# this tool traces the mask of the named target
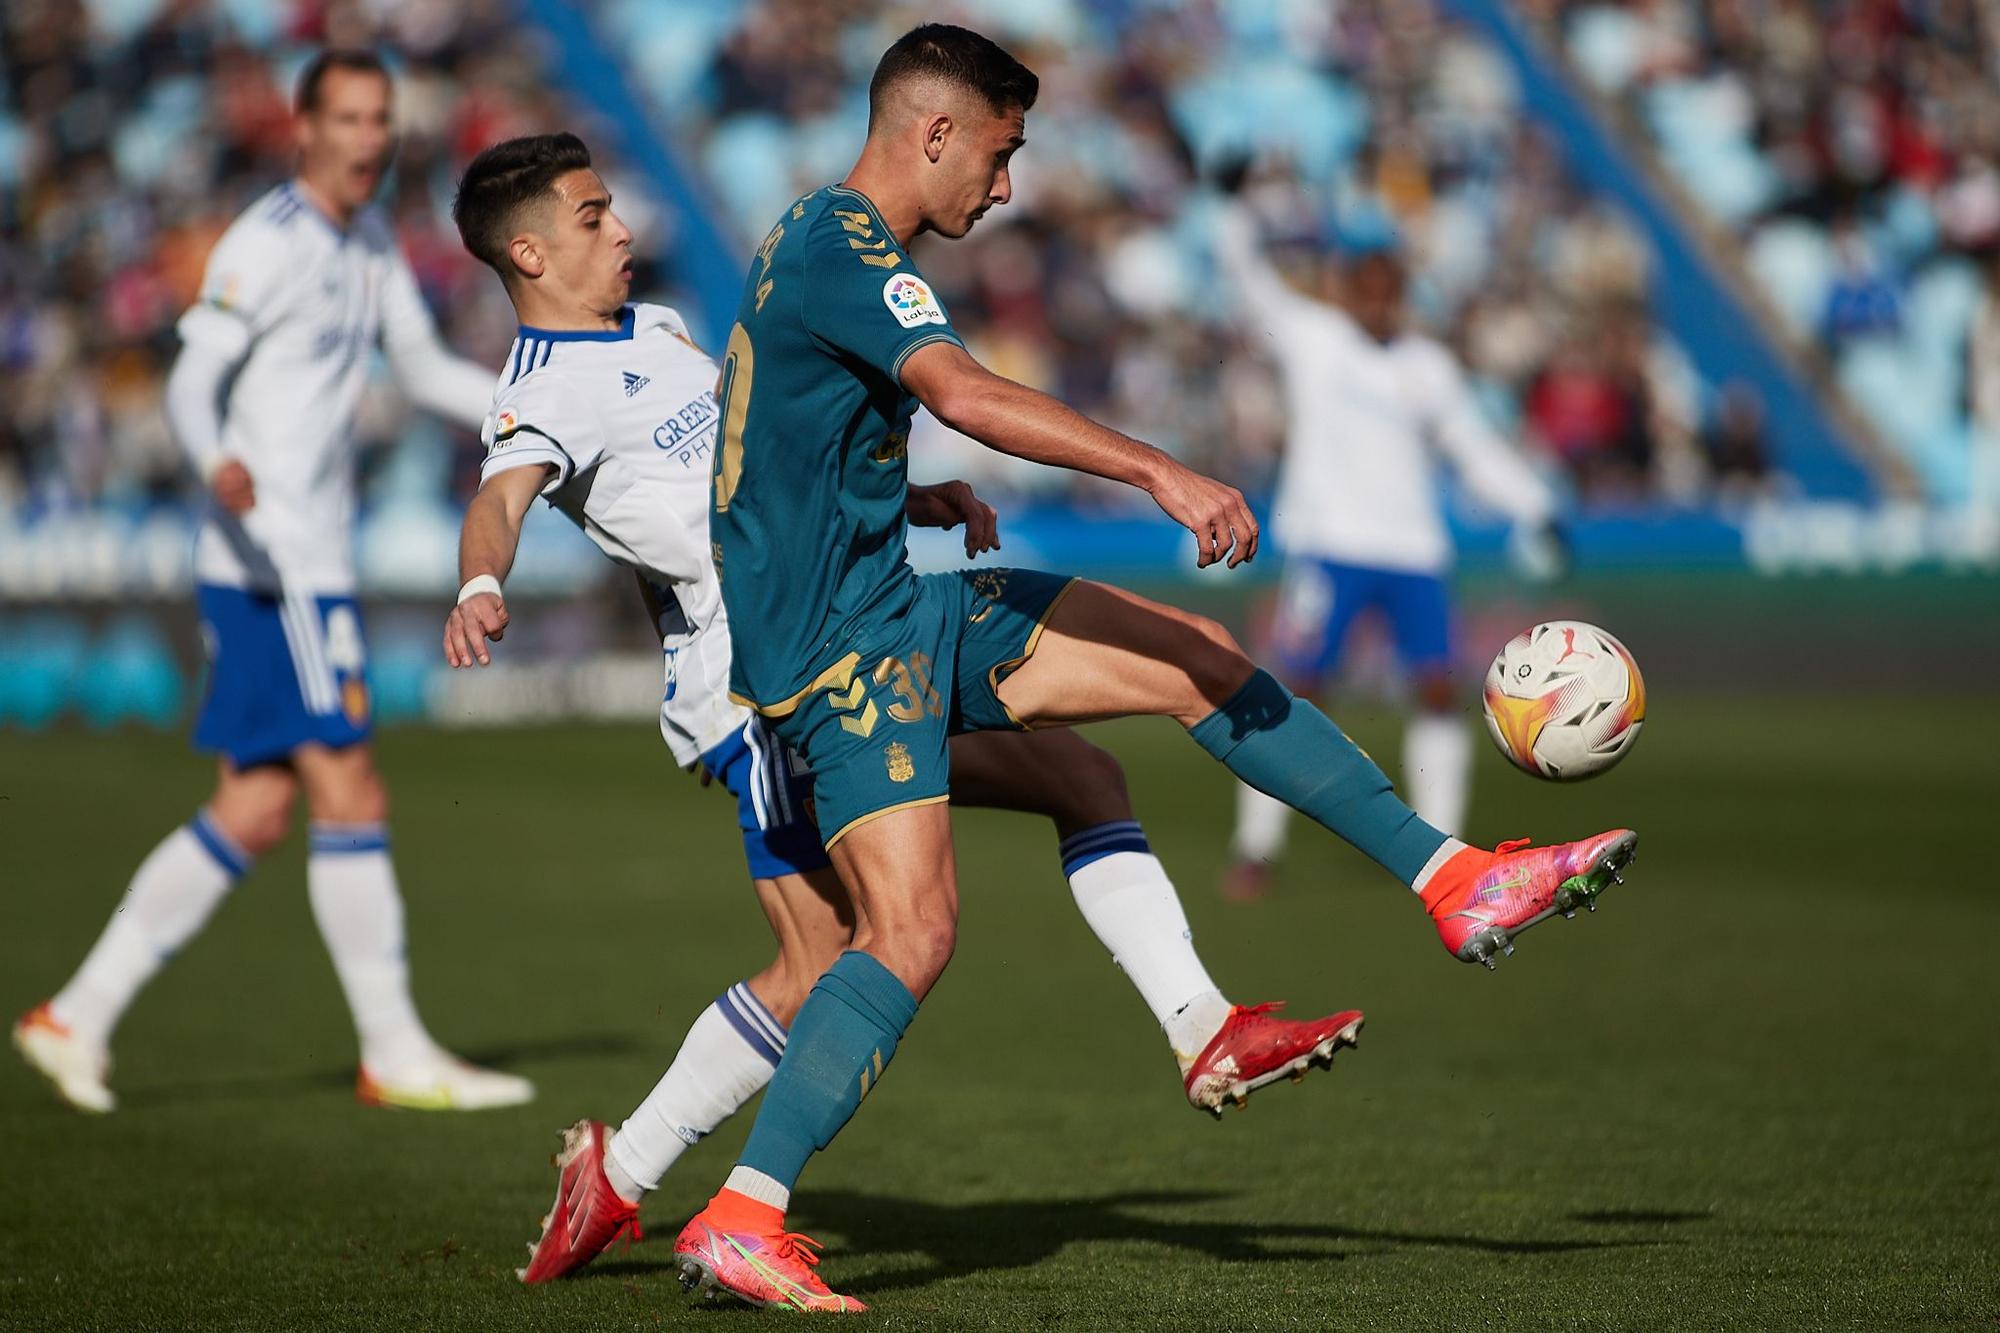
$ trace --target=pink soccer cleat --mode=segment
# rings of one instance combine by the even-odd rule
[[[1513,953],[1512,937],[1557,913],[1570,917],[1580,905],[1594,911],[1596,896],[1613,883],[1622,883],[1621,869],[1633,859],[1638,835],[1630,830],[1615,830],[1579,841],[1543,847],[1531,846],[1527,838],[1503,843],[1491,853],[1473,847],[1460,852],[1439,869],[1421,895],[1446,948],[1461,960],[1494,967],[1496,956]]]
[[[1310,1021],[1288,1020],[1272,1016],[1283,1007],[1282,1002],[1268,1002],[1251,1006],[1233,1006],[1221,1028],[1186,1069],[1184,1084],[1190,1104],[1219,1118],[1225,1104],[1232,1103],[1242,1110],[1251,1092],[1286,1076],[1298,1082],[1311,1067],[1329,1068],[1338,1049],[1356,1046],[1364,1018],[1356,1009]]]
[[[623,1235],[630,1241],[642,1240],[638,1206],[618,1196],[603,1170],[607,1131],[601,1122],[581,1120],[562,1133],[562,1149],[553,1161],[559,1172],[558,1187],[552,1209],[543,1219],[540,1241],[530,1246],[531,1264],[515,1272],[524,1284],[540,1284],[575,1273]]]

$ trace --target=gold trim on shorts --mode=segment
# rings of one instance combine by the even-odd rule
[[[1039,640],[1049,621],[1064,600],[1083,580],[1080,576],[1073,576],[1051,600],[1038,619],[1019,656],[995,665],[988,673],[989,688],[1010,722],[1021,730],[1030,730],[999,697],[1000,673],[1004,671],[1010,674],[1028,661],[1036,650]]]
[[[788,698],[775,704],[765,705],[733,691],[728,696],[731,700],[764,716],[778,718],[787,716],[796,710],[807,696],[824,687],[845,688],[850,682],[860,663],[859,652],[850,651],[842,658],[826,669],[807,686]]]
[[[945,794],[898,803],[861,815],[849,821],[824,842],[824,847],[829,850],[850,831],[861,825],[890,814],[907,809],[950,801],[949,795]]]

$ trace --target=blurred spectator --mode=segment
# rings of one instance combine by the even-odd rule
[[[1720,395],[1718,407],[1702,442],[1716,485],[1723,495],[1742,499],[1765,492],[1769,477],[1769,463],[1765,441],[1765,409],[1761,398],[1750,384],[1738,381],[1725,386]]]
[[[1875,334],[1893,334],[1900,328],[1901,314],[1898,286],[1885,271],[1871,244],[1851,216],[1838,220],[1831,230],[1835,269],[1826,294],[1826,307],[1822,325],[1824,338],[1834,343]]]
[[[1579,339],[1564,343],[1532,382],[1524,409],[1530,435],[1559,459],[1586,493],[1631,490],[1651,456],[1651,445],[1646,436],[1644,408],[1614,380],[1591,344]]]

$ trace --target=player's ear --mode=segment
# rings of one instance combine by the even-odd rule
[[[546,258],[536,237],[531,234],[522,234],[513,238],[508,244],[508,255],[517,272],[529,278],[540,278],[546,269]]]
[[[945,112],[938,112],[931,116],[925,127],[924,149],[927,159],[934,164],[939,161],[946,143],[955,127],[951,116]]]

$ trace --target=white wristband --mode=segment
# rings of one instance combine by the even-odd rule
[[[500,581],[491,574],[480,574],[468,580],[460,589],[457,598],[457,603],[462,604],[471,597],[487,592],[497,597],[504,597]]]

